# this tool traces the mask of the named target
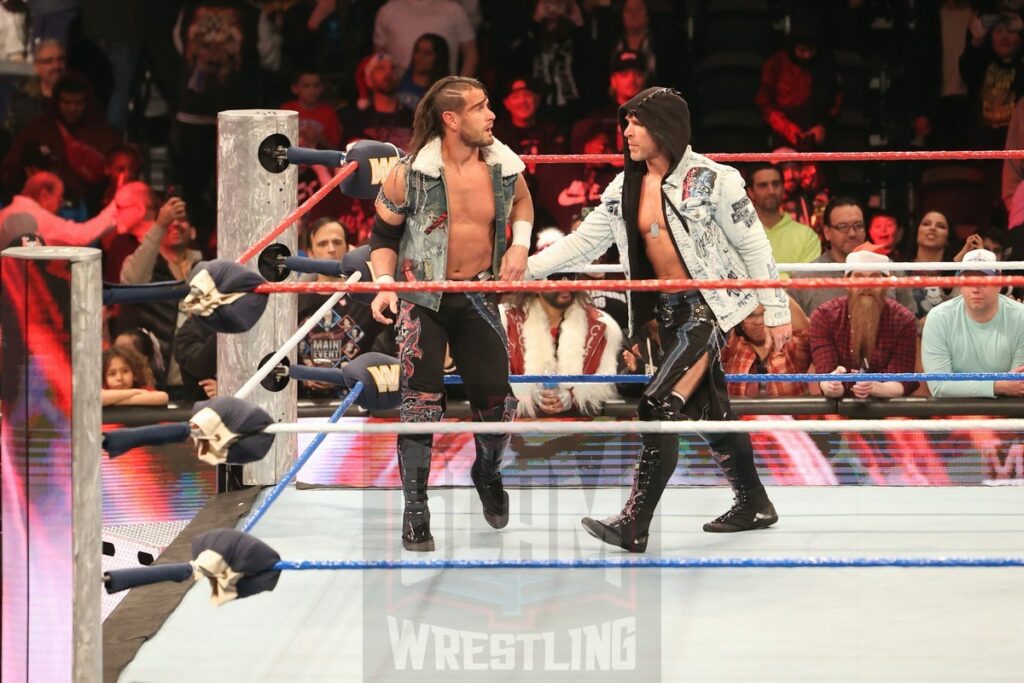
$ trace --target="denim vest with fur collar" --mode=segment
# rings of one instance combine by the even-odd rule
[[[439,281],[445,279],[448,250],[448,206],[441,151],[441,139],[437,137],[426,144],[414,158],[406,157],[399,162],[406,166],[405,203],[397,206],[380,193],[381,203],[394,212],[405,216],[404,231],[401,239],[395,276],[397,281]],[[506,226],[512,209],[516,180],[525,167],[518,155],[496,138],[492,145],[481,148],[482,159],[489,166],[495,211],[492,269],[497,274],[506,249]],[[432,292],[400,292],[399,297],[412,303],[438,310],[442,293]]]

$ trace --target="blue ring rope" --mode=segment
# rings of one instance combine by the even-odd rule
[[[293,465],[274,487],[241,528],[242,532],[249,532],[252,528],[262,517],[272,504],[295,477],[300,470],[326,438],[327,433],[321,432],[316,435]],[[358,380],[327,421],[330,424],[337,423],[347,410],[357,399],[365,386]]]
[[[730,382],[800,382],[829,381],[850,382],[873,381],[897,381],[904,382],[917,381],[1024,381],[1024,374],[1015,373],[872,373],[861,372],[842,374],[810,373],[776,374],[726,374],[726,380]],[[643,374],[599,375],[509,375],[509,383],[568,383],[575,384],[598,383],[641,384],[649,382],[652,376]],[[447,375],[444,379],[444,384],[462,384],[462,378],[458,375]]]
[[[364,560],[328,560],[278,561],[271,570],[344,570],[409,569],[524,569],[633,568],[668,568],[691,569],[716,568],[862,568],[885,567],[921,568],[980,567],[1024,567],[1024,557],[891,557],[850,557],[770,558],[763,557],[733,558],[695,557],[670,558],[642,557],[634,559],[583,558],[572,560],[426,560],[422,561]]]

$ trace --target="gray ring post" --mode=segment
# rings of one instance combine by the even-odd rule
[[[277,174],[265,170],[258,159],[259,144],[272,134],[283,134],[295,144],[298,139],[298,113],[291,111],[269,110],[232,110],[218,113],[218,206],[217,213],[218,257],[224,259],[236,259],[297,207],[297,168],[293,166]],[[218,336],[218,392],[222,395],[234,395],[254,373],[261,358],[277,350],[295,332],[297,324],[297,298],[290,294],[274,294],[270,298],[267,308],[260,321],[247,333]],[[297,458],[295,436],[276,439],[273,448],[262,461],[244,466],[243,484],[274,485]],[[275,420],[288,422],[297,420],[296,385],[291,383],[282,392],[272,393],[259,386],[246,398],[266,410]],[[295,254],[297,242],[297,226],[291,226],[277,240]],[[247,266],[255,271],[257,262],[254,258]],[[292,352],[289,359],[294,362],[296,355]]]
[[[2,372],[0,410],[3,416],[0,509],[3,525],[2,610],[0,676],[5,683],[44,681],[98,681],[102,679],[101,607],[101,545],[102,503],[100,469],[101,447],[101,265],[99,249],[65,247],[18,247],[5,250],[0,261],[0,325],[3,329]]]

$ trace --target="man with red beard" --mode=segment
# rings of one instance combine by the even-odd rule
[[[812,359],[818,372],[841,374],[850,372],[895,373],[913,372],[915,367],[917,330],[915,316],[905,307],[885,295],[885,288],[850,288],[847,296],[839,297],[819,306],[810,317],[810,344]],[[918,382],[851,382],[827,381],[819,384],[826,397],[889,398],[910,394],[917,388]],[[854,278],[890,275],[889,269],[883,265],[890,262],[889,257],[867,250],[859,250],[847,255],[846,264],[874,263],[878,265],[877,271],[847,270],[847,277]]]
[[[585,292],[554,291],[550,292],[521,294],[513,297],[508,305],[501,308],[501,316],[508,336],[510,374],[555,374],[566,375],[597,374],[616,375],[623,334],[613,318],[596,307]],[[574,411],[588,415],[598,414],[606,401],[617,397],[614,383],[567,385],[561,384],[516,384],[511,387],[519,400],[518,413],[531,418],[553,416]]]

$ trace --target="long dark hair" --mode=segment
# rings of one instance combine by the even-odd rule
[[[945,218],[948,228],[948,239],[943,251],[942,261],[951,262],[962,247],[962,242],[956,237],[956,226],[950,217],[943,211],[933,209],[923,211],[913,222],[905,232],[899,252],[900,261],[912,262],[916,260],[918,247],[917,242],[917,236],[920,224],[924,217],[929,213],[939,213]]]
[[[427,91],[416,108],[412,134],[408,152],[413,159],[423,147],[435,137],[443,137],[444,132],[443,113],[447,111],[462,111],[465,106],[465,93],[476,88],[487,93],[484,85],[476,79],[459,76],[447,76],[433,84]]]
[[[414,43],[414,50],[416,45],[421,41],[426,40],[431,43],[435,55],[433,67],[430,74],[430,83],[432,84],[445,77],[450,75],[450,53],[448,43],[442,36],[434,33],[426,33],[419,36]]]

